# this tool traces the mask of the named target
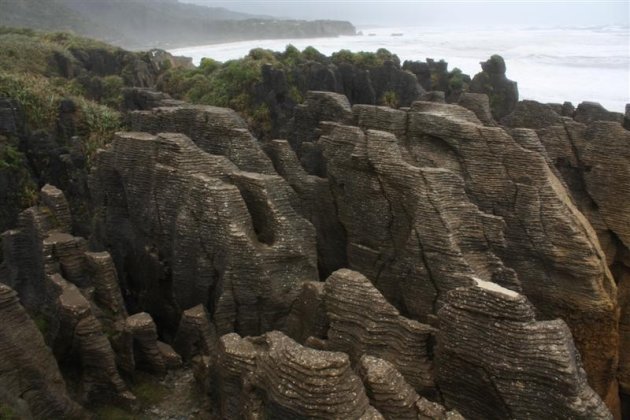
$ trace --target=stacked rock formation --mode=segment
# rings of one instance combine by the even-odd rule
[[[365,385],[367,394],[373,406],[387,419],[416,419],[425,420],[429,419],[442,420],[463,420],[463,417],[456,412],[448,412],[439,404],[430,401],[418,395],[391,363],[375,357],[366,355],[361,358],[359,373]]]
[[[483,126],[475,114],[459,106],[417,101],[408,111],[366,106],[354,106],[356,126],[326,123],[321,125],[322,135],[315,143],[321,149],[339,220],[347,233],[348,266],[366,275],[403,314],[426,322],[443,305],[446,292],[456,287],[469,285],[473,276],[525,293],[544,319],[563,318],[570,327],[589,376],[589,382],[600,395],[607,398],[615,393],[618,341],[616,288],[594,230],[577,208],[556,172],[548,167],[548,159],[532,131],[515,130],[511,136],[501,128]],[[608,398],[610,406],[617,404]]]
[[[250,338],[241,338],[236,334],[228,334],[220,339],[218,368],[220,380],[221,400],[221,415],[225,418],[244,418],[246,414],[252,419],[262,415],[271,418],[323,418],[372,419],[383,418],[369,403],[360,379],[352,370],[348,356],[344,353],[320,351],[303,347],[280,332],[270,332],[260,337]]]
[[[63,378],[58,368],[57,362],[46,345],[41,334],[18,300],[16,292],[4,284],[0,284],[0,348],[0,403],[5,404],[15,413],[23,418],[61,418],[76,419],[83,418],[84,414],[81,407],[68,396]]]
[[[0,284],[7,312],[2,324],[6,329],[0,344],[5,346],[7,368],[0,373],[0,383],[6,384],[8,404],[14,411],[38,418],[77,418],[83,415],[80,407],[67,396],[64,382],[57,368],[57,362],[77,368],[79,383],[74,397],[86,404],[112,403],[131,408],[136,406],[136,398],[128,389],[118,370],[132,375],[137,365],[162,374],[169,368],[178,367],[181,362],[178,355],[167,345],[158,341],[156,327],[149,314],[137,314],[129,317],[119,286],[117,273],[109,252],[88,252],[86,239],[70,235],[71,221],[68,205],[61,191],[47,184],[41,190],[39,204],[24,211],[20,216],[20,228],[3,233],[4,265],[1,271],[3,284],[14,286],[25,310],[17,303],[16,292]],[[31,387],[20,392],[22,396],[10,397],[17,390],[16,385]],[[31,321],[27,322],[29,315],[37,320],[41,333]],[[35,350],[21,351],[21,346],[28,345]],[[32,373],[19,373],[21,369],[32,370]],[[14,365],[21,359],[23,366]],[[18,381],[16,374],[25,376]]]
[[[601,107],[591,103],[580,104],[574,116],[575,120],[556,113],[549,106],[530,101],[520,102],[515,111],[502,121],[516,131],[523,130],[517,127],[531,128],[537,131],[533,144],[545,154],[550,165],[563,181],[580,211],[586,216],[596,233],[606,257],[606,262],[615,279],[620,310],[619,330],[620,340],[619,349],[626,349],[630,344],[630,259],[630,236],[627,229],[630,224],[630,192],[625,181],[630,174],[630,154],[628,147],[630,140],[630,132],[621,126],[619,116],[612,113],[603,112]],[[621,391],[630,401],[630,360],[627,351],[620,351],[619,380]],[[539,118],[544,114],[547,118]]]
[[[358,364],[363,355],[376,356],[391,363],[415,389],[429,395],[434,391],[433,374],[433,365],[429,355],[431,334],[435,331],[430,326],[402,317],[396,309],[383,298],[366,277],[354,271],[343,269],[332,274],[326,281],[324,302],[330,325],[327,334],[326,349],[347,353],[354,364]]]
[[[525,297],[495,284],[478,280],[476,286],[454,290],[448,293],[447,303],[439,312],[438,345],[436,351],[437,381],[447,406],[456,406],[466,418],[502,419],[509,418],[551,418],[606,419],[612,417],[599,396],[589,387],[569,330],[563,320],[535,321],[534,310]]]
[[[318,278],[314,228],[291,207],[296,195],[280,176],[241,171],[227,157],[205,153],[188,138],[180,134],[160,134],[125,133],[117,136],[110,149],[97,154],[97,165],[91,183],[100,212],[101,237],[98,242],[109,249],[123,276],[121,280],[135,300],[139,310],[149,312],[160,320],[162,328],[173,333],[177,327],[181,311],[201,304],[208,306],[220,334],[235,331],[247,335],[255,334],[281,327],[302,282]],[[215,141],[220,144],[222,137],[216,136]],[[274,168],[267,159],[270,171]]]

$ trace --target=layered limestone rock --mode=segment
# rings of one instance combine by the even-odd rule
[[[512,136],[500,128],[483,126],[475,114],[463,107],[430,102],[416,102],[407,112],[354,107],[361,128],[329,123],[322,124],[323,134],[318,141],[323,150],[327,172],[339,218],[347,234],[348,265],[368,277],[391,303],[405,315],[425,322],[443,305],[446,292],[460,286],[470,285],[473,276],[526,294],[544,319],[563,318],[571,329],[593,387],[602,397],[614,393],[618,343],[616,288],[595,232],[571,199],[562,182],[548,166],[548,161],[533,130],[515,130]],[[372,128],[395,132],[396,136]]]
[[[61,360],[72,360],[79,359],[81,368],[81,390],[82,398],[88,402],[107,402],[111,401],[128,406],[133,405],[135,398],[128,390],[117,369],[116,358],[110,343],[103,331],[101,325],[92,312],[89,302],[75,285],[66,281],[59,275],[53,275],[52,280],[59,292],[58,302],[60,325],[59,332],[55,339],[54,346],[57,357]]]
[[[174,344],[174,348],[186,363],[190,362],[194,356],[200,355],[207,356],[215,356],[217,338],[214,326],[210,321],[209,316],[204,306],[200,304],[183,312],[181,317]]]
[[[383,418],[370,404],[360,379],[352,370],[348,356],[344,353],[320,351],[303,347],[282,333],[274,331],[259,337],[242,338],[235,334],[224,335],[220,340],[218,360],[219,387],[221,395],[221,415],[225,418],[256,418],[260,416],[275,418],[314,418],[379,419]]]
[[[367,394],[372,405],[387,419],[432,420],[464,420],[457,412],[452,411],[448,412],[444,407],[419,396],[411,386],[406,382],[404,377],[396,369],[393,364],[381,359],[365,355],[361,357],[358,372],[365,386]]]
[[[105,309],[106,315],[116,321],[123,320],[127,317],[127,313],[126,309],[119,285],[117,272],[110,254],[107,252],[85,252],[84,256],[90,278],[90,283],[94,288],[94,300],[100,308]]]
[[[607,110],[600,104],[596,102],[589,102],[585,101],[585,102],[580,103],[575,111],[574,117],[575,121],[587,124],[596,121],[611,121],[621,123],[624,121],[624,114],[616,112],[611,112]]]
[[[301,292],[294,302],[291,311],[287,320],[286,334],[301,344],[307,343],[307,340],[322,339],[326,337],[329,327],[329,320],[326,312],[325,301],[325,291],[323,282],[307,282],[302,285]]]
[[[52,185],[46,184],[40,191],[40,203],[48,209],[52,214],[52,216],[56,222],[56,229],[61,232],[70,233],[72,229],[72,219],[69,205],[62,191]]]
[[[478,280],[476,286],[449,291],[446,305],[439,312],[439,328],[436,352],[437,381],[446,404],[457,408],[467,419],[540,418],[612,419],[612,416],[601,399],[589,386],[567,325],[562,320],[536,321],[533,308],[524,296],[494,284]]]
[[[127,310],[119,286],[117,273],[109,252],[87,252],[87,240],[70,234],[69,211],[63,194],[54,187],[47,185],[40,192],[40,204],[24,211],[20,217],[20,228],[3,234],[6,266],[0,270],[7,278],[1,278],[4,282],[17,285],[21,299],[27,303],[30,315],[37,319],[56,358],[64,366],[73,367],[78,386],[76,392],[81,401],[89,404],[113,402],[128,408],[136,407],[136,398],[129,392],[117,369],[133,377],[137,357],[139,366],[161,374],[169,367],[178,367],[181,363],[180,357],[167,345],[158,341],[156,326],[147,314],[140,314],[127,318]]]
[[[335,272],[326,280],[324,301],[327,315],[330,321],[325,349],[346,352],[354,364],[358,364],[363,355],[371,355],[390,362],[415,389],[429,395],[434,391],[433,370],[429,344],[434,329],[427,325],[402,317],[396,309],[383,298],[370,281],[358,272],[343,269]]]
[[[494,249],[504,247],[503,222],[501,218],[481,212],[467,197],[462,179],[447,169],[412,166],[409,149],[400,146],[394,134],[369,129],[365,134],[359,127],[326,124],[327,133],[320,138],[327,162],[330,183],[337,205],[339,218],[348,235],[348,266],[367,276],[391,303],[403,313],[423,321],[441,305],[444,292],[458,286],[470,284],[470,276],[476,275],[518,287],[514,272],[503,266]],[[358,120],[372,121],[365,116],[375,114],[368,109],[360,109]],[[383,115],[400,115],[383,110]]]
[[[330,92],[310,91],[306,94],[304,102],[296,107],[290,126],[291,127],[288,138],[289,143],[297,155],[302,165],[308,174],[324,177],[326,173],[326,167],[322,155],[321,147],[317,141],[321,134],[319,123],[323,121],[334,121],[350,125],[354,119],[349,100],[343,95]]]
[[[458,100],[457,104],[472,111],[483,124],[487,126],[495,126],[497,125],[493,118],[488,95],[477,93],[470,93],[466,92],[461,94]]]
[[[157,328],[150,315],[146,313],[138,313],[127,318],[125,322],[133,338],[135,359],[137,366],[141,367],[158,375],[165,375],[167,366],[158,342]],[[165,353],[169,350],[164,349]]]
[[[78,419],[85,418],[82,408],[68,396],[64,380],[59,370],[57,363],[36,325],[18,301],[16,292],[0,282],[0,353],[0,403],[5,404],[21,418],[33,418],[37,419],[56,418]]]
[[[627,180],[630,175],[630,133],[616,122],[596,121],[586,126],[575,122],[565,121],[560,125],[550,126],[538,130],[539,137],[547,155],[566,183],[578,207],[589,220],[596,232],[606,256],[606,260],[617,282],[620,313],[619,327],[620,337],[620,370],[619,379],[622,392],[630,396],[630,357],[625,349],[630,345],[630,302],[628,295],[630,272],[630,191]]]
[[[337,217],[337,209],[327,180],[314,175],[310,175],[304,170],[287,141],[283,140],[272,140],[266,149],[279,175],[283,177],[296,193],[300,201],[299,210],[301,215],[312,223],[315,228],[317,237],[318,269],[321,278],[325,278],[337,269],[347,265],[346,248],[346,237],[344,229]]]
[[[538,129],[554,125],[562,124],[562,116],[555,111],[552,106],[545,104],[530,100],[524,100],[517,103],[513,112],[506,116],[500,122],[507,127],[517,128],[515,127]]]
[[[543,317],[550,319],[560,317],[569,325],[582,356],[591,384],[600,395],[607,395],[613,387],[618,345],[615,285],[593,229],[576,207],[560,181],[549,168],[542,154],[523,148],[504,131],[498,128],[482,127],[477,123],[458,117],[460,110],[453,106],[428,103],[416,103],[410,112],[410,126],[407,138],[413,145],[414,160],[420,165],[447,166],[465,180],[467,195],[483,210],[503,218],[507,252],[499,252],[503,261],[517,272],[523,291]],[[519,132],[518,137],[535,136],[533,132]]]
[[[235,331],[247,335],[282,327],[302,282],[318,278],[314,227],[293,209],[294,192],[280,176],[241,171],[225,157],[205,153],[186,136],[178,134],[119,133],[108,149],[98,153],[91,183],[96,205],[99,209],[99,236],[92,239],[98,246],[110,249],[130,301],[140,310],[150,313],[166,334],[173,334],[182,310],[201,304],[208,307],[219,334]]]
[[[271,161],[262,151],[257,141],[247,129],[246,123],[231,109],[207,106],[184,105],[154,108],[148,111],[136,111],[129,114],[131,130],[141,132],[146,132],[155,134],[165,132],[186,134],[202,150],[211,154],[225,156],[241,170],[271,175],[275,174]]]

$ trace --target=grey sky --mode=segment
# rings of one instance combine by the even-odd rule
[[[467,0],[451,1],[361,1],[356,0],[338,1],[287,0],[281,1],[243,0],[224,1],[216,0],[182,0],[188,2],[204,3],[211,6],[220,6],[236,11],[300,19],[332,19],[349,20],[356,25],[374,25],[383,26],[406,25],[446,25],[495,26],[514,25],[547,26],[630,25],[630,2],[626,0],[622,1],[544,1],[540,0],[520,1]]]

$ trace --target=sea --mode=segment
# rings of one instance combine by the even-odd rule
[[[196,65],[205,56],[222,62],[243,57],[253,48],[263,48],[282,52],[289,43],[302,50],[309,45],[328,55],[341,49],[354,51],[375,51],[383,47],[398,55],[401,60],[443,59],[449,63],[449,69],[457,68],[472,76],[481,70],[480,63],[494,54],[502,55],[506,62],[508,78],[518,82],[520,99],[530,99],[545,103],[559,103],[569,101],[576,105],[583,101],[597,101],[610,111],[624,112],[625,105],[630,102],[630,28],[617,26],[550,28],[522,27],[469,29],[440,27],[421,27],[359,28],[363,35],[326,38],[278,39],[247,41],[195,46],[170,50],[174,54],[192,57]]]

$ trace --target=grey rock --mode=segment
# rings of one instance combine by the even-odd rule
[[[55,418],[82,419],[87,417],[82,408],[69,397],[64,380],[59,370],[58,365],[37,327],[20,304],[16,292],[4,284],[0,283],[0,347],[0,402],[6,404],[22,418],[46,419]]]
[[[438,313],[440,325],[436,350],[437,382],[447,405],[456,407],[466,418],[477,419],[527,418],[554,418],[613,419],[602,400],[589,386],[569,329],[562,320],[536,321],[533,308],[524,296],[491,283],[478,281],[476,286],[454,290],[448,293],[448,302]]]

